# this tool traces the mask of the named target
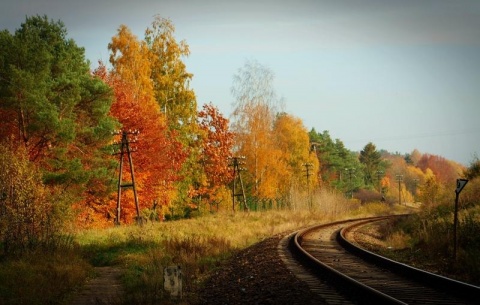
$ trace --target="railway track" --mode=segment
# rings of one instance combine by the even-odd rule
[[[285,239],[284,243],[288,242],[292,257],[283,259],[292,271],[305,279],[309,286],[320,293],[328,286],[330,287],[323,297],[328,304],[454,304],[480,304],[480,288],[420,270],[382,257],[357,247],[346,238],[354,229],[373,221],[385,221],[390,218],[399,216],[385,216],[343,221],[311,227],[292,235],[289,239]],[[295,267],[295,261],[300,262],[303,267]]]

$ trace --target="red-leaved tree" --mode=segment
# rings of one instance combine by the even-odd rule
[[[170,201],[170,195],[173,183],[181,178],[177,175],[186,156],[181,145],[176,139],[176,134],[167,129],[164,116],[154,99],[134,94],[135,90],[132,89],[132,85],[124,81],[116,75],[108,72],[102,63],[94,73],[112,87],[114,91],[114,102],[109,113],[122,124],[122,130],[138,130],[139,134],[136,141],[130,144],[133,150],[132,156],[137,190],[140,209],[153,208],[155,202],[160,205],[168,205]],[[122,203],[122,220],[129,222],[136,216],[136,211],[132,192],[123,192]],[[125,180],[130,179],[130,168],[124,158],[123,176]],[[110,212],[114,207],[114,201],[110,207]]]
[[[201,160],[204,171],[204,179],[203,184],[196,190],[191,192],[192,195],[201,195],[211,206],[219,203],[225,193],[226,187],[233,177],[233,173],[229,167],[229,159],[232,155],[233,139],[233,133],[229,129],[229,123],[228,119],[224,118],[217,108],[210,103],[203,106],[202,110],[198,112],[199,125],[202,136],[201,142],[202,150],[202,155]]]

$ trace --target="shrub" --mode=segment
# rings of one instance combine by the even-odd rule
[[[4,253],[22,253],[28,250],[34,249],[41,245],[53,245],[56,243],[52,239],[56,231],[55,227],[59,220],[54,217],[52,202],[49,201],[47,192],[42,183],[40,174],[34,164],[29,161],[25,151],[21,149],[12,149],[4,145],[0,145],[0,196],[0,242],[3,247]]]
[[[365,189],[361,189],[354,193],[354,198],[360,200],[361,204],[369,203],[374,202],[378,202],[382,201],[382,195],[376,191],[369,190]]]

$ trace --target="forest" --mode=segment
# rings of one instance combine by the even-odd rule
[[[424,153],[414,149],[407,155],[378,149],[374,143],[366,143],[360,152],[349,150],[340,139],[332,139],[328,131],[307,130],[301,119],[283,110],[281,101],[274,89],[274,72],[255,60],[247,60],[232,78],[233,113],[223,115],[213,103],[199,105],[190,83],[193,77],[183,61],[190,53],[188,42],[175,38],[175,26],[171,20],[157,16],[146,30],[143,38],[136,37],[126,25],[120,25],[109,44],[109,63],[99,63],[96,69],[91,69],[83,48],[70,39],[63,23],[44,16],[28,17],[13,34],[4,29],[0,34],[0,199],[0,256],[16,255],[55,245],[59,240],[79,231],[150,222],[165,222],[227,212],[317,210],[322,208],[321,193],[333,192],[354,207],[376,202],[388,207],[411,204],[422,206],[423,235],[428,237],[427,230],[435,231],[435,221],[444,216],[450,219],[457,178],[471,179],[462,195],[462,220],[474,228],[478,228],[478,195],[480,191],[480,160],[475,156],[468,167],[434,154]],[[474,239],[465,242],[471,245],[480,242]]]

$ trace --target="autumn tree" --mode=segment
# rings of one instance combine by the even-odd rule
[[[469,166],[464,172],[465,177],[468,179],[473,179],[479,177],[480,177],[480,159],[477,157],[479,156],[475,156],[473,160],[471,162]]]
[[[71,39],[67,39],[67,31],[61,21],[51,21],[45,16],[29,17],[13,35],[6,31],[0,32],[0,116],[0,133],[2,138],[9,138],[25,148],[30,161],[34,162],[41,168],[44,183],[51,187],[61,187],[64,200],[71,203],[77,201],[87,192],[94,194],[108,187],[110,178],[109,174],[108,145],[111,139],[111,134],[116,125],[115,120],[108,116],[112,100],[111,89],[97,78],[90,74],[89,63],[85,60],[84,49],[80,47]]]
[[[112,41],[108,45],[110,52],[110,62],[114,68],[116,78],[120,79],[124,84],[128,84],[132,100],[148,100],[148,102],[155,101],[153,86],[153,82],[151,78],[152,70],[150,59],[150,52],[145,42],[139,40],[126,25],[121,25],[118,29],[116,35],[112,37]]]
[[[247,168],[253,195],[259,197],[271,197],[271,189],[268,184],[266,178],[269,177],[268,172],[273,170],[277,167],[275,161],[278,157],[277,149],[273,141],[272,130],[276,112],[278,107],[278,102],[273,87],[273,72],[268,68],[255,61],[247,61],[234,77],[233,85],[231,90],[235,100],[233,104],[234,110],[232,116],[232,128],[235,133],[235,153],[246,157]]]
[[[115,101],[112,107],[111,114],[119,120],[124,129],[139,130],[140,134],[135,155],[135,172],[138,183],[140,207],[144,208],[154,206],[154,202],[159,202],[164,205],[170,205],[175,196],[173,192],[175,183],[181,179],[179,172],[186,157],[186,151],[182,148],[182,144],[177,139],[178,131],[167,129],[165,114],[161,112],[160,107],[155,98],[154,85],[152,78],[151,53],[147,46],[146,42],[141,41],[125,26],[121,26],[109,45],[111,52],[110,61],[113,67],[110,76],[106,71],[99,73],[105,76],[105,80],[115,91]],[[126,209],[126,214],[130,214],[134,211]]]
[[[174,35],[175,28],[171,20],[161,17],[157,15],[150,28],[145,31],[145,41],[149,51],[151,70],[151,78],[154,88],[155,99],[168,118],[167,122],[171,129],[176,129],[185,141],[195,132],[197,109],[196,97],[193,90],[189,88],[189,84],[193,76],[193,74],[187,72],[183,59],[189,56],[190,52],[188,44],[183,40],[178,43]]]
[[[405,172],[404,177],[404,184],[407,191],[407,192],[411,194],[414,201],[416,201],[419,188],[424,182],[425,180],[425,174],[422,170],[417,167],[410,165],[408,165]]]
[[[424,183],[420,186],[419,191],[419,198],[422,203],[424,203],[428,208],[436,204],[439,198],[441,190],[441,186],[438,182],[436,177],[432,170],[428,169],[425,172],[425,179]]]
[[[275,146],[280,152],[281,162],[277,163],[277,167],[282,170],[277,170],[278,174],[276,178],[277,182],[276,189],[278,189],[282,197],[288,196],[294,187],[298,188],[301,187],[305,190],[312,190],[318,186],[318,176],[319,162],[311,148],[308,133],[301,119],[292,116],[286,113],[280,113],[274,122],[273,133],[275,141]],[[307,166],[309,171],[307,178]]]
[[[416,149],[415,149],[410,153],[405,154],[404,158],[407,164],[415,166],[417,166],[418,162],[422,156],[422,154]]]
[[[418,163],[422,156],[422,154],[416,149],[415,149],[410,153],[409,157],[412,163],[412,165],[417,166]]]
[[[392,153],[382,150],[381,152],[382,164],[387,165],[385,169],[381,169],[382,174],[378,176],[384,176],[389,182],[388,187],[382,187],[383,193],[389,202],[398,202],[399,192],[403,202],[411,202],[415,199],[415,195],[419,186],[423,181],[423,172],[415,166],[413,166],[408,154],[404,155],[397,153],[392,154]],[[401,180],[399,184],[399,179]]]
[[[229,195],[227,188],[233,177],[233,173],[229,167],[229,160],[232,156],[233,140],[233,134],[229,129],[229,121],[220,113],[218,109],[210,103],[203,105],[202,110],[198,112],[199,125],[201,132],[201,146],[202,148],[200,162],[202,164],[204,176],[198,188],[191,190],[199,197],[205,198],[211,207],[218,206],[221,201],[225,199],[225,194]]]
[[[181,168],[182,180],[178,182],[176,186],[179,190],[176,202],[179,210],[188,209],[188,205],[184,206],[191,199],[187,196],[192,186],[201,184],[201,168],[199,162],[201,149],[201,145],[198,141],[199,128],[197,122],[197,105],[195,93],[190,87],[190,82],[193,76],[187,69],[183,59],[189,56],[190,52],[188,44],[183,40],[178,42],[175,37],[175,27],[171,20],[157,15],[151,25],[145,32],[145,42],[149,52],[149,59],[151,67],[151,78],[153,85],[155,99],[164,113],[169,130],[173,131],[178,135],[178,139],[182,144],[182,151],[188,156]]]
[[[463,167],[457,164],[452,161],[448,160],[443,157],[437,155],[427,154],[423,154],[418,162],[417,166],[425,172],[428,169],[430,169],[436,177],[437,181],[443,185],[454,185],[456,180],[456,179],[460,177],[463,171]]]
[[[31,249],[40,244],[46,243],[52,238],[52,234],[58,228],[53,224],[56,224],[54,211],[51,200],[42,182],[41,174],[35,163],[30,162],[24,146],[16,147],[15,143],[5,142],[0,143],[0,166],[2,170],[0,174],[0,242],[5,253],[23,252]]]
[[[467,187],[462,195],[464,199],[466,205],[470,205],[474,206],[480,204],[480,160],[477,155],[475,155],[469,166],[464,170],[464,174],[465,178],[469,179],[468,187]]]

